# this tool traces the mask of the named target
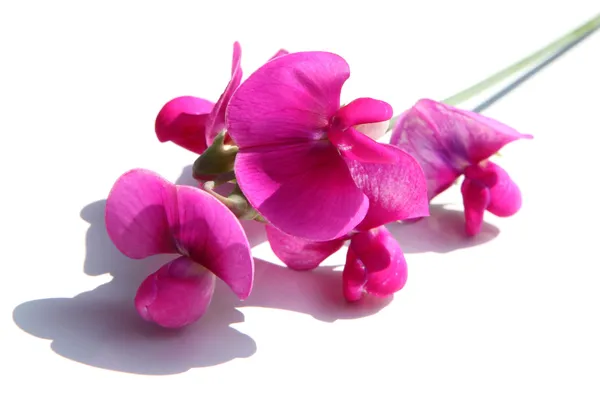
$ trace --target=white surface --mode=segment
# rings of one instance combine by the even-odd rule
[[[144,275],[162,265],[158,258],[135,262],[120,255],[107,239],[102,222],[102,202],[116,178],[131,167],[150,168],[175,181],[195,156],[171,144],[159,144],[153,133],[154,116],[165,101],[185,93],[216,100],[227,82],[233,40],[242,42],[245,77],[277,50],[333,50],[348,59],[353,73],[343,93],[346,100],[362,95],[388,100],[398,113],[421,97],[444,98],[544,45],[599,12],[593,1],[553,2],[402,2],[395,11],[387,1],[335,2],[321,0],[296,2],[233,1],[160,2],[3,2],[0,8],[0,105],[2,193],[0,200],[2,239],[0,399],[48,398],[73,399],[135,398],[250,398],[547,399],[596,399],[600,397],[599,288],[597,183],[598,177],[598,111],[600,34],[594,35],[485,113],[536,137],[507,146],[500,161],[522,188],[525,206],[517,216],[503,220],[486,215],[488,224],[477,241],[467,241],[459,236],[461,213],[442,213],[418,225],[393,228],[408,256],[409,282],[385,309],[346,307],[341,299],[339,269],[304,275],[279,268],[260,231],[250,232],[258,262],[254,295],[243,305],[221,287],[207,317],[181,332],[164,332],[143,322],[136,316],[131,300]],[[458,186],[440,200],[460,211]],[[344,262],[341,252],[328,261],[331,266]]]

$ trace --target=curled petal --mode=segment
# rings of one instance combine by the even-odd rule
[[[182,256],[166,264],[156,272],[150,275],[143,281],[138,290],[135,299],[135,307],[142,318],[167,328],[177,328],[185,326],[198,320],[206,311],[211,301],[215,286],[215,275],[205,268],[186,257]]]
[[[240,151],[236,157],[235,168],[237,182],[251,204],[265,219],[277,228],[290,235],[316,241],[324,241],[337,238],[351,231],[365,217],[368,207],[368,200],[354,182],[345,163],[333,146],[326,141],[317,141],[293,145],[264,147]]]
[[[155,123],[155,132],[160,142],[170,141],[194,153],[200,154],[207,148],[205,135],[208,115],[213,108],[213,103],[207,100],[190,96],[181,96],[173,99],[166,103],[158,113]]]
[[[465,231],[468,236],[474,236],[480,232],[483,222],[484,213],[490,202],[490,192],[488,188],[475,181],[465,178],[462,184],[461,189],[463,199],[465,219]]]
[[[315,242],[288,235],[270,225],[266,225],[266,231],[268,240],[271,247],[276,256],[290,268],[296,270],[309,270],[318,267],[321,262],[341,248],[345,241],[345,238],[322,242]]]
[[[231,99],[227,111],[227,122],[228,132],[240,148],[245,148],[275,144],[305,142],[324,138],[325,130],[340,104],[340,95],[343,84],[349,76],[349,67],[345,60],[337,55],[325,52],[298,52],[275,58],[261,67],[240,85]]]
[[[392,164],[364,163],[346,160],[352,176],[357,185],[369,199],[369,209],[365,218],[358,226],[358,230],[368,230],[390,222],[429,216],[429,204],[427,196],[427,185],[423,171],[416,159],[405,152],[392,146],[380,144],[393,151],[396,157],[396,162]]]
[[[366,293],[381,297],[389,296],[403,288],[407,280],[407,265],[402,250],[394,238],[385,227],[379,227],[366,232],[359,232],[352,237],[343,276],[345,298],[350,301],[355,301],[361,298],[362,294]]]
[[[349,103],[338,110],[335,115],[335,121],[339,128],[347,128],[356,125],[386,121],[390,120],[393,115],[393,108],[387,103],[383,101],[370,98],[358,98]]]
[[[178,219],[171,222],[170,230],[181,254],[188,256],[195,262],[204,266],[227,284],[240,299],[248,298],[252,288],[254,275],[254,264],[248,240],[240,223],[233,213],[217,199],[206,192],[192,186],[177,186],[177,201],[174,205]]]
[[[333,129],[328,131],[328,138],[337,148],[346,159],[362,162],[385,164],[390,164],[395,162],[397,157],[393,150],[389,147],[377,142],[353,128],[349,128],[343,131]]]
[[[395,128],[392,136],[391,143],[411,153],[422,165],[429,181],[429,196],[432,198],[446,189],[454,182],[467,166],[477,164],[495,154],[507,144],[518,139],[533,137],[521,133],[493,119],[468,111],[455,108],[432,100],[422,99],[414,106],[403,114]]]
[[[207,145],[210,145],[218,134],[225,128],[225,119],[226,109],[233,94],[240,84],[243,76],[243,72],[241,68],[241,55],[242,53],[240,44],[236,41],[233,48],[232,69],[231,78],[225,90],[220,97],[209,116],[207,121],[206,138]]]
[[[520,190],[504,169],[493,163],[489,162],[488,168],[494,170],[496,174],[496,184],[490,188],[490,201],[487,210],[495,215],[502,217],[506,217],[511,216],[517,213],[521,207],[522,203],[522,199]]]
[[[108,235],[117,248],[128,257],[138,259],[161,253],[178,253],[170,232],[170,223],[175,217],[170,205],[176,203],[176,190],[173,184],[151,171],[140,169],[135,169],[125,173],[116,181],[107,198],[105,214],[105,222]]]

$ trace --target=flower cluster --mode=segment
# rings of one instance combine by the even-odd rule
[[[342,105],[341,89],[351,73],[348,65],[340,55],[318,51],[289,53],[282,49],[242,83],[241,47],[235,42],[230,82],[216,103],[190,95],[169,100],[158,113],[155,128],[158,141],[174,143],[198,155],[192,168],[199,187],[174,185],[152,171],[137,169],[125,173],[118,179],[107,198],[106,225],[109,236],[120,252],[131,258],[144,258],[161,252],[180,255],[143,280],[134,302],[141,317],[165,327],[182,327],[199,319],[209,306],[217,278],[222,279],[241,300],[251,295],[254,267],[250,246],[239,219],[252,219],[264,223],[272,250],[288,267],[297,270],[312,270],[349,241],[340,293],[351,303],[369,295],[387,297],[403,288],[407,279],[407,267],[403,252],[385,224],[429,216],[429,202],[463,175],[462,192],[464,201],[466,234],[475,235],[481,227],[485,210],[499,216],[512,216],[521,206],[520,191],[506,172],[488,159],[510,141],[529,137],[489,118],[430,100],[421,100],[399,116],[389,144],[378,141],[386,132],[394,113],[390,104],[364,96]],[[234,188],[228,193],[219,194],[213,189],[227,182]]]

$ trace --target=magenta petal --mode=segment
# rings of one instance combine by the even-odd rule
[[[215,275],[202,266],[183,256],[171,261],[149,276],[143,281],[138,290],[135,299],[135,307],[142,318],[167,328],[177,328],[185,326],[198,320],[206,311],[211,301],[215,286]]]
[[[367,273],[365,268],[356,255],[353,250],[349,248],[348,251],[345,264],[342,275],[343,293],[345,299],[349,302],[354,302],[359,300],[365,295],[365,287],[367,280]]]
[[[325,140],[292,145],[256,148],[238,152],[235,163],[235,170],[237,181],[250,203],[263,217],[277,228],[290,235],[317,241],[324,241],[334,239],[348,233],[364,218],[368,207],[368,200],[354,182],[346,165],[333,146]]]
[[[338,130],[330,130],[328,133],[328,138],[337,148],[342,155],[347,159],[362,162],[385,164],[395,163],[397,157],[394,151],[389,147],[374,140],[353,128],[349,128],[344,131]]]
[[[290,268],[296,270],[309,270],[318,267],[321,262],[341,248],[345,241],[345,238],[322,242],[318,242],[310,241],[289,235],[270,225],[266,225],[266,231],[268,240],[271,247],[276,256]]]
[[[466,177],[462,184],[461,189],[463,199],[465,219],[465,231],[468,236],[474,236],[480,232],[483,222],[484,213],[490,202],[490,192],[488,188],[478,183],[467,178]]]
[[[108,235],[117,248],[128,257],[138,259],[161,253],[177,253],[178,251],[173,242],[170,232],[170,221],[174,218],[170,206],[176,202],[176,191],[175,186],[152,171],[141,169],[134,169],[124,174],[116,181],[107,198],[105,214],[105,222]]]
[[[511,216],[518,212],[522,204],[522,199],[520,190],[504,169],[489,161],[487,168],[495,171],[497,178],[496,184],[490,188],[490,201],[487,210],[492,213],[500,217],[506,217]]]
[[[240,84],[243,74],[241,67],[241,45],[236,41],[234,44],[232,66],[232,73],[231,78],[225,90],[220,97],[209,116],[207,121],[206,136],[206,141],[208,145],[212,144],[215,138],[221,131],[225,129],[225,117],[227,105],[228,105],[233,94]]]
[[[181,96],[173,99],[166,103],[158,113],[155,123],[155,132],[160,142],[170,141],[190,151],[200,154],[206,149],[206,140],[205,136],[207,119],[209,114],[213,108],[213,103],[207,100],[190,96]]]
[[[358,233],[353,236],[350,244],[350,248],[363,265],[366,271],[366,281],[364,285],[364,291],[370,294],[382,297],[389,296],[403,288],[407,280],[407,265],[402,251],[398,243],[388,230],[384,227],[379,227],[366,232],[362,232]]]
[[[288,51],[284,49],[279,49],[276,54],[272,56],[269,60],[272,60],[278,57],[289,54],[289,52]]]
[[[311,141],[324,138],[326,129],[331,118],[339,108],[341,90],[350,73],[348,65],[344,59],[337,55],[325,52],[298,52],[275,58],[261,67],[240,85],[231,99],[227,112],[228,132],[240,148],[244,148],[275,144]]]
[[[357,230],[368,230],[390,222],[427,216],[429,215],[429,204],[427,196],[427,185],[423,171],[416,159],[405,152],[392,146],[381,144],[392,150],[398,160],[392,164],[363,163],[347,160],[352,177],[358,186],[369,199],[369,210],[363,221],[358,225]]]
[[[393,115],[393,108],[387,103],[383,101],[370,98],[358,98],[338,110],[335,115],[336,123],[339,127],[347,128],[356,125],[385,121],[390,120]]]
[[[188,256],[194,261],[204,266],[226,283],[239,298],[244,299],[248,297],[252,288],[254,273],[254,265],[249,243],[240,222],[228,208],[211,195],[197,188],[189,186],[177,186],[177,202],[174,203],[177,210],[178,219],[171,222],[171,230],[177,246],[182,254]]]

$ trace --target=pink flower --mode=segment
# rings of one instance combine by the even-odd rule
[[[522,134],[499,122],[476,113],[459,109],[431,100],[423,99],[401,115],[397,124],[394,128],[390,143],[414,156],[422,166],[427,179],[428,196],[430,200],[450,187],[461,175],[465,175],[462,190],[466,221],[466,233],[470,236],[477,234],[481,228],[485,209],[498,216],[505,217],[515,214],[521,208],[521,195],[517,186],[505,171],[488,160],[508,143],[523,138],[532,138],[531,135]]]
[[[152,171],[135,169],[122,175],[115,183],[107,199],[105,221],[108,234],[115,245],[123,254],[131,258],[140,259],[163,253],[181,254],[180,257],[168,263],[146,278],[139,288],[135,300],[136,309],[143,318],[165,327],[181,327],[196,321],[204,314],[211,300],[215,284],[215,276],[223,280],[241,300],[247,298],[251,291],[253,282],[254,266],[249,244],[241,225],[229,209],[207,193],[195,187],[174,185]]]
[[[233,49],[231,79],[216,104],[201,98],[190,96],[184,96],[175,98],[166,103],[158,113],[155,123],[155,132],[160,142],[171,141],[184,148],[201,155],[225,127],[225,113],[227,105],[233,93],[241,83],[243,73],[241,67],[241,45],[235,41]],[[288,53],[282,49],[277,52],[272,59]]]
[[[324,260],[342,247],[346,240],[350,239],[346,262],[342,275],[343,293],[346,300],[351,302],[360,300],[367,294],[383,297],[389,296],[403,288],[407,279],[407,265],[402,251],[396,240],[384,226],[373,228],[367,231],[353,233],[344,237],[324,242],[315,242],[288,235],[268,224],[266,229],[269,242],[273,251],[289,268],[297,270],[307,270],[316,268]]]
[[[239,148],[235,163],[235,171],[237,182],[253,207],[270,223],[287,234],[312,240],[323,241],[339,237],[358,227],[363,231],[390,221],[428,215],[425,181],[420,165],[410,155],[391,146],[378,143],[355,128],[370,131],[363,125],[389,120],[393,109],[385,102],[368,98],[359,98],[340,108],[341,88],[350,75],[348,64],[340,56],[325,52],[303,52],[289,54],[270,61],[255,72],[239,87],[231,99],[227,112],[227,131]]]

